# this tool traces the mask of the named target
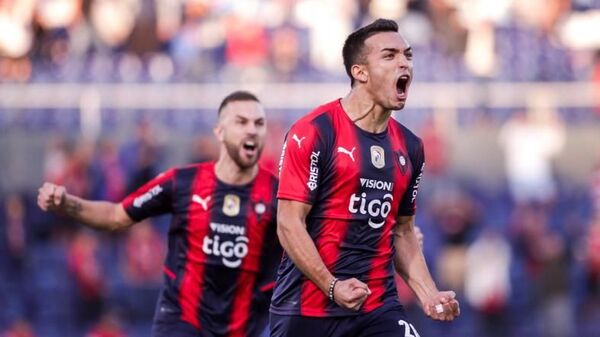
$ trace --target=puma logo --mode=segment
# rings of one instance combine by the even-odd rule
[[[342,147],[338,147],[337,151],[338,153],[342,153],[347,155],[351,158],[354,163],[355,161],[354,157],[353,155],[354,150],[355,152],[355,147],[351,148],[353,149],[349,151],[348,150]]]
[[[307,137],[303,137],[299,139],[297,135],[295,134],[293,134],[292,139],[296,141],[298,145],[299,148],[301,148],[301,142]]]
[[[192,201],[193,201],[201,205],[205,212],[208,208],[208,202],[210,201],[211,197],[212,196],[208,196],[204,199],[199,196],[200,195],[194,194],[192,197]]]

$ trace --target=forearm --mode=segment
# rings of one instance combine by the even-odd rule
[[[427,298],[437,294],[438,290],[433,280],[429,271],[419,243],[412,226],[411,227],[395,231],[395,239],[394,243],[396,248],[395,263],[396,270],[402,277],[422,303]]]
[[[307,232],[305,224],[299,220],[287,220],[283,223],[279,223],[277,230],[280,242],[286,253],[300,271],[308,278],[317,285],[317,287],[327,294],[330,283],[334,277],[327,268],[324,263],[313,241]]]
[[[87,200],[68,194],[65,197],[65,202],[62,208],[60,209],[60,213],[70,217],[87,226],[95,229],[112,231],[124,228],[129,226],[134,223],[125,213],[121,205],[116,203],[101,201],[93,201]]]

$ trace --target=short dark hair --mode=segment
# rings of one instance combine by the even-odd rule
[[[345,69],[351,80],[351,84],[353,87],[355,81],[350,70],[354,64],[363,63],[365,62],[364,57],[364,42],[371,36],[383,32],[398,32],[399,27],[395,21],[387,19],[383,19],[379,18],[370,24],[360,28],[349,35],[346,40],[343,47],[343,58]]]
[[[259,99],[253,94],[247,91],[234,91],[223,99],[219,107],[218,111],[218,115],[220,115],[222,110],[226,107],[229,103],[237,101],[254,101],[260,103]]]

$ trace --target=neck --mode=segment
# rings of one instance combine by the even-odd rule
[[[259,170],[258,165],[254,165],[248,168],[242,168],[234,162],[232,158],[227,153],[225,149],[221,149],[221,154],[215,165],[215,174],[219,180],[227,184],[234,185],[244,185],[250,183],[256,176]]]
[[[375,133],[379,133],[386,130],[392,111],[384,108],[382,106],[375,103],[368,93],[363,90],[353,88],[341,101],[342,107],[351,120],[360,128],[368,132]]]

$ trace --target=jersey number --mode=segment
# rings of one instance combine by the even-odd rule
[[[403,320],[399,320],[398,323],[400,326],[404,326],[405,332],[404,337],[420,337],[420,336],[412,324],[407,322]]]

